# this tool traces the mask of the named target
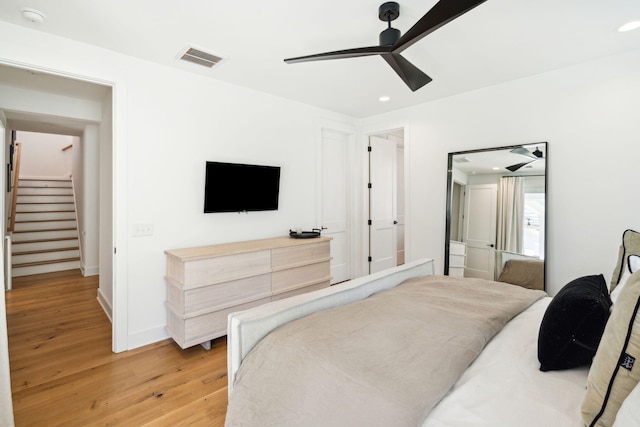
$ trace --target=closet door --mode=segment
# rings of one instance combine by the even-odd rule
[[[396,144],[392,141],[374,136],[370,136],[369,167],[369,202],[370,224],[369,229],[370,255],[369,272],[372,273],[396,266],[397,262],[397,190],[397,163],[396,159],[397,153]]]
[[[331,262],[331,284],[338,283],[350,279],[350,259],[349,207],[350,181],[348,172],[349,168],[348,156],[349,152],[349,135],[342,132],[326,129],[322,129],[321,156],[321,180],[320,189],[321,199],[320,226],[324,227],[321,235],[332,238],[330,246]]]

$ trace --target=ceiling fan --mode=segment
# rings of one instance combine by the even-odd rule
[[[516,164],[506,167],[509,171],[514,172],[527,165],[538,160],[543,159],[543,153],[538,147],[532,152],[526,148],[522,147],[511,149],[511,153],[522,155],[529,158],[530,160],[520,163]]]
[[[487,0],[440,0],[407,32],[402,37],[400,31],[391,27],[391,22],[399,16],[399,5],[395,2],[386,2],[379,7],[379,19],[388,23],[388,28],[381,32],[379,37],[380,45],[376,46],[348,49],[286,59],[285,63],[295,63],[322,60],[337,59],[379,55],[389,64],[411,90],[415,91],[430,82],[431,78],[403,57],[400,53],[427,35],[460,16],[486,1]]]

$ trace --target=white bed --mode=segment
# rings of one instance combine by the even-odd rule
[[[493,338],[445,396],[431,411],[423,423],[422,427],[509,426],[539,426],[578,427],[584,425],[580,412],[589,372],[586,367],[541,373],[537,356],[538,334],[542,318],[552,298],[543,297],[515,317]],[[313,313],[361,300],[382,290],[392,288],[410,278],[433,275],[433,260],[424,259],[312,293],[301,295],[230,315],[228,329],[229,399],[233,400],[236,375],[244,359],[261,339],[278,327]]]
[[[427,427],[460,427],[464,426],[489,427],[536,426],[583,427],[580,408],[585,392],[588,368],[581,368],[549,372],[540,372],[537,357],[537,345],[538,331],[542,317],[551,298],[547,297],[535,303],[505,326],[485,348],[481,354],[465,372],[450,392],[433,410],[422,426]]]

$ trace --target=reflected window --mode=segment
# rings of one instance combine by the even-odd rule
[[[540,249],[544,247],[544,231],[545,193],[529,193],[525,192],[524,196],[523,241],[523,254],[538,257],[544,259],[544,251]]]

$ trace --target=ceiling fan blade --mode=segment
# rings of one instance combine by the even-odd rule
[[[411,63],[399,54],[392,53],[382,55],[383,59],[388,63],[407,85],[412,91],[415,91],[432,81],[432,79]]]
[[[536,159],[539,157],[535,155],[532,152],[527,149],[523,147],[519,147],[511,150],[511,153],[522,155],[535,160]]]
[[[506,167],[509,171],[514,172],[525,166],[530,163],[531,163],[536,160],[530,160],[532,161],[517,164]]]
[[[394,44],[392,52],[399,53],[423,38],[427,35],[460,16],[485,2],[487,0],[440,0],[410,29]]]
[[[338,59],[359,57],[376,55],[389,53],[392,47],[388,46],[373,46],[371,47],[367,47],[350,49],[328,52],[292,58],[284,59],[285,63],[296,63],[323,60]]]

